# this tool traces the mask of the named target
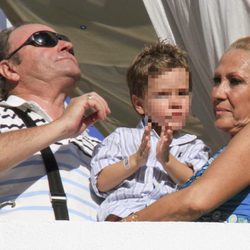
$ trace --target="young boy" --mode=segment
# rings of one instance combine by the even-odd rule
[[[178,132],[184,125],[189,111],[190,102],[189,92],[191,88],[188,64],[185,52],[173,45],[161,41],[156,44],[145,47],[129,68],[127,74],[127,81],[133,106],[142,119],[136,128],[118,128],[96,147],[91,164],[91,181],[96,194],[105,199],[99,208],[98,221],[118,221],[130,214],[142,209],[166,194],[176,191],[177,185],[186,182],[208,159],[208,149],[201,140],[197,140],[197,136],[188,134],[182,135]]]

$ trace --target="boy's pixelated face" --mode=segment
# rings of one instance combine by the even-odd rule
[[[149,76],[148,81],[148,90],[145,96],[144,105],[144,109],[145,115],[149,116],[152,120],[152,122],[156,123],[160,126],[166,125],[166,124],[174,130],[178,130],[183,127],[187,118],[189,111],[190,100],[189,95],[189,73],[183,68],[174,68],[168,70],[163,73]]]

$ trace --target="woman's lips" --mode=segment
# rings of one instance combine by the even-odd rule
[[[218,107],[216,107],[214,111],[216,115],[222,115],[226,113],[230,112],[230,110],[224,108]]]

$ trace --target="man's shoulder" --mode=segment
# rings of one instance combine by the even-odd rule
[[[0,102],[0,110],[1,112],[5,112],[9,111],[14,112],[11,110],[12,109],[7,106],[3,104],[5,103]]]
[[[93,142],[91,143],[96,144],[100,143],[100,140],[96,137],[92,136],[88,133],[89,132],[85,130],[82,134],[77,137],[79,140],[84,141]]]
[[[9,118],[12,120],[14,120],[15,116],[15,112],[10,108],[5,106],[1,106],[1,102],[0,105],[0,118],[3,120],[5,120]]]
[[[72,138],[71,137],[70,142],[76,145],[77,147],[90,155],[92,155],[92,153],[96,145],[97,145],[101,142],[100,141],[98,138],[90,136],[85,130],[83,133],[74,138]]]

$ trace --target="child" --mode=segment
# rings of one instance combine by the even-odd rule
[[[127,80],[133,107],[142,118],[137,128],[118,128],[96,147],[91,164],[92,171],[91,178],[92,185],[97,195],[106,198],[101,205],[98,214],[98,221],[118,221],[130,214],[142,209],[166,194],[176,191],[177,184],[181,184],[187,181],[208,159],[208,149],[201,140],[197,140],[197,136],[188,134],[182,135],[178,132],[184,125],[189,111],[189,91],[191,87],[189,81],[189,70],[186,55],[182,49],[162,41],[147,47],[137,56],[127,72]]]

